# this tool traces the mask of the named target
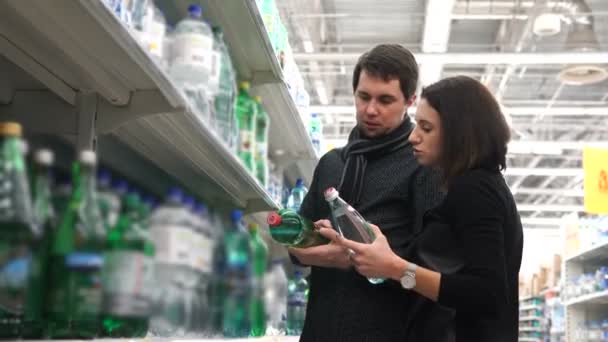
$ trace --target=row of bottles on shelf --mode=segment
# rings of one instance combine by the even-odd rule
[[[307,295],[307,284],[300,275],[288,282],[281,264],[276,261],[267,272],[268,250],[255,225],[245,228],[240,210],[232,211],[229,224],[217,210],[213,212],[177,188],[171,189],[163,203],[157,206],[154,198],[142,195],[138,189],[102,170],[97,172],[97,157],[94,151],[81,151],[69,177],[53,166],[54,153],[46,148],[29,154],[21,137],[21,125],[3,121],[0,126],[0,252],[0,338],[41,338],[141,337],[149,333],[159,336],[195,335],[260,336],[270,331],[276,333],[286,331],[296,333],[302,324]]]
[[[608,319],[600,321],[598,320],[589,320],[582,323],[578,326],[573,328],[574,330],[571,335],[574,341],[587,342],[608,342]]]
[[[604,291],[608,290],[608,266],[603,266],[598,268],[593,272],[585,273],[574,279],[569,279],[562,293],[562,300],[570,300],[585,295]]]
[[[203,10],[200,5],[189,5],[188,16],[177,23],[172,31],[168,32],[163,13],[155,5],[153,0],[103,0],[128,28],[135,38],[168,74],[196,110],[201,120],[214,130],[235,153],[260,153],[267,159],[267,141],[270,122],[261,103],[261,98],[250,97],[248,84],[243,83],[237,88],[236,83],[237,75],[220,27],[212,27],[202,18]],[[310,99],[305,91],[302,78],[296,68],[297,76],[285,78],[289,88],[300,89],[295,93],[291,92],[292,97],[302,111],[303,120],[307,121]],[[308,126],[313,142],[320,139],[315,132],[320,131],[314,117]],[[266,186],[266,176],[262,177],[258,176]],[[267,167],[262,167],[261,175]],[[245,161],[249,168],[254,168]]]
[[[585,250],[591,248],[595,245],[603,244],[608,242],[608,215],[603,215],[599,216],[593,216],[581,217],[578,219],[579,233],[579,250]]]

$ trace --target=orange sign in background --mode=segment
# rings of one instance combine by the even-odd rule
[[[598,214],[608,214],[608,149],[592,148],[586,147],[583,154],[584,180],[584,185],[585,199],[584,197],[585,210],[587,213]]]

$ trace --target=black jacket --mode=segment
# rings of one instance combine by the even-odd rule
[[[379,285],[372,284],[354,270],[343,271],[331,268],[312,267],[306,320],[300,341],[355,342],[359,341],[382,342],[403,341],[406,335],[406,324],[408,312],[408,299],[412,296],[397,283],[391,280]],[[400,255],[404,254],[416,230],[421,227],[424,212],[438,204],[442,197],[435,175],[418,164],[413,156],[412,148],[409,144],[403,148],[379,158],[369,158],[367,166],[360,205],[355,208],[369,221],[379,226],[387,238],[394,251]],[[302,215],[312,220],[329,218],[330,212],[323,195],[324,190],[330,187],[338,188],[344,165],[339,150],[333,150],[322,157],[315,171],[310,191],[304,200],[300,211]]]
[[[495,342],[516,342],[518,338],[518,275],[522,257],[523,235],[521,222],[514,199],[502,175],[498,172],[475,168],[456,178],[449,187],[446,198],[440,206],[425,215],[424,227],[420,235],[415,238],[406,259],[442,273],[438,302],[434,303],[417,295],[416,305],[412,305],[411,321],[408,325],[409,341],[437,341],[438,321],[445,322],[453,317],[451,325],[456,341]]]

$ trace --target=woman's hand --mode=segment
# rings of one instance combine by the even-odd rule
[[[407,266],[407,262],[395,254],[390,247],[386,238],[377,226],[370,224],[375,236],[374,242],[370,244],[359,243],[343,238],[339,233],[332,229],[324,228],[320,228],[319,232],[334,243],[350,251],[350,260],[360,274],[369,278],[389,278],[399,280],[403,275]]]

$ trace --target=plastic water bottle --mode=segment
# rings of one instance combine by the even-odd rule
[[[259,234],[259,227],[255,224],[250,224],[249,229],[251,237],[252,263],[253,286],[250,306],[251,336],[264,336],[267,328],[266,307],[264,299],[264,291],[263,282],[266,271],[268,259],[268,247],[265,242]]]
[[[262,98],[256,95],[255,100],[257,108],[255,135],[255,149],[254,158],[256,165],[257,178],[265,188],[268,184],[269,173],[268,160],[268,137],[270,126],[270,119],[262,104]]]
[[[132,13],[133,29],[132,33],[145,51],[149,53],[152,58],[160,65],[164,62],[163,57],[164,48],[163,46],[166,33],[166,21],[163,14],[154,4],[153,0],[132,0]]]
[[[210,281],[208,293],[209,313],[209,318],[206,330],[213,335],[219,335],[223,333],[223,306],[226,295],[226,266],[225,233],[224,224],[218,212],[216,212],[210,216],[212,238],[215,242],[213,246],[212,259],[212,272],[210,277]]]
[[[273,240],[283,245],[292,247],[305,248],[329,243],[329,240],[318,233],[311,221],[303,217],[293,210],[288,208],[285,208],[277,212],[271,212],[267,218],[268,227]]]
[[[348,239],[361,243],[373,243],[375,236],[368,222],[351,206],[341,198],[339,197],[339,193],[334,187],[326,189],[325,194],[325,198],[329,205],[335,226],[334,228],[343,236]],[[371,283],[376,284],[382,283],[385,280],[381,278],[367,278]]]
[[[245,337],[249,335],[250,329],[249,305],[251,296],[251,264],[252,258],[248,232],[244,226],[242,220],[242,211],[236,210],[231,213],[232,224],[229,230],[225,234],[226,270],[225,268],[226,286],[226,295],[224,300],[223,313],[223,326],[224,336],[229,337]]]
[[[150,330],[155,334],[161,336],[169,336],[186,332],[186,313],[184,293],[190,270],[190,251],[191,231],[189,226],[190,214],[183,204],[184,199],[182,191],[176,187],[169,191],[164,203],[153,212],[150,218],[150,236],[156,247],[155,262],[155,283],[157,291],[155,298],[155,308],[150,323]]]
[[[283,260],[279,259],[275,259],[271,263],[270,271],[266,273],[264,280],[265,296],[265,301],[268,314],[268,322],[267,335],[281,335],[285,333],[286,326],[287,308],[288,279],[283,267]]]
[[[294,278],[289,281],[288,286],[287,309],[287,331],[288,335],[300,335],[303,329],[306,313],[306,308],[308,297],[308,292],[309,288],[307,282],[300,271],[295,271]]]
[[[213,33],[210,27],[206,22],[202,20],[202,7],[198,5],[190,5],[188,8],[188,17],[180,21],[176,26],[173,32],[172,39],[169,72],[175,81],[180,85],[185,83],[206,84],[209,80],[212,68],[213,58]]]
[[[250,87],[249,82],[241,82],[239,86],[239,93],[237,99],[236,111],[237,117],[237,125],[239,132],[238,156],[246,167],[254,175],[256,175],[256,164],[254,159],[255,147],[255,138],[257,110],[257,105],[249,93]]]
[[[310,137],[314,148],[318,155],[321,153],[322,126],[321,119],[317,113],[311,113],[310,130]]]
[[[295,211],[299,212],[302,203],[308,191],[309,190],[305,187],[302,179],[297,179],[295,187],[292,190],[288,198],[286,207]]]
[[[223,38],[223,31],[218,27],[213,27],[214,37],[214,51],[221,51],[219,63],[219,82],[216,93],[214,93],[214,103],[217,129],[219,134],[231,150],[236,153],[238,141],[236,131],[238,130],[236,122],[235,110],[237,93],[235,71],[226,45]]]
[[[110,230],[116,225],[121,209],[121,199],[127,192],[127,184],[125,181],[117,180],[111,184],[110,174],[105,170],[101,170],[98,174],[98,199],[102,218],[105,223],[106,229]]]
[[[211,240],[209,216],[207,207],[202,202],[195,205],[194,212],[197,224],[195,228],[197,238],[193,240],[195,245],[193,249],[193,255],[195,255],[194,266],[198,273],[198,279],[195,286],[195,294],[197,303],[193,321],[194,321],[193,331],[198,332],[205,331],[209,323],[210,315],[208,295],[212,270],[212,266],[211,262],[213,245]]]

